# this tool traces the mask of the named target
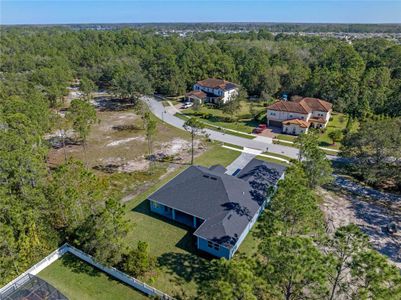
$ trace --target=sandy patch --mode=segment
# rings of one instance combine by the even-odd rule
[[[164,154],[169,156],[178,154],[183,152],[184,151],[191,149],[191,142],[185,140],[180,138],[176,138],[171,141],[164,143],[161,144],[161,149]],[[194,143],[194,148],[198,148],[200,141],[196,140]]]
[[[326,219],[327,229],[329,234],[334,232],[338,227],[347,225],[352,223],[358,225],[369,237],[370,242],[375,249],[388,257],[391,262],[395,264],[398,268],[401,268],[401,233],[391,235],[387,231],[387,224],[394,222],[401,225],[401,211],[400,209],[401,203],[398,203],[374,200],[367,197],[359,197],[353,194],[347,193],[343,191],[330,191],[320,188],[318,191],[325,201],[320,205]]]
[[[106,147],[118,146],[119,145],[128,143],[135,140],[143,142],[146,139],[142,136],[137,136],[139,137],[133,137],[119,140],[111,142],[107,144],[106,143]]]
[[[118,171],[121,172],[125,172],[130,173],[130,172],[147,170],[149,167],[150,162],[147,160],[141,160],[137,161],[129,161],[118,168]]]

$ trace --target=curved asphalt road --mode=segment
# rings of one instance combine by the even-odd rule
[[[210,138],[210,139],[243,147],[251,148],[263,151],[264,152],[269,152],[284,155],[288,157],[298,159],[298,149],[291,147],[275,144],[274,144],[266,139],[266,141],[262,140],[249,139],[224,133],[217,131],[206,129],[206,133]],[[161,102],[154,97],[147,97],[142,98],[148,105],[150,109],[158,118],[171,125],[178,128],[184,130],[183,127],[184,121],[181,119],[167,112]]]

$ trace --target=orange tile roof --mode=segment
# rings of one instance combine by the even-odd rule
[[[300,102],[286,101],[278,101],[268,106],[267,109],[271,110],[280,111],[291,112],[303,114],[307,114],[311,112],[312,111],[309,106],[308,106],[304,103]]]
[[[315,111],[319,111],[328,112],[332,110],[332,104],[326,101],[320,99],[314,98],[302,98],[292,101],[278,101],[274,103],[267,107],[267,109],[279,111],[292,112],[304,114],[308,114],[310,112]]]
[[[297,125],[303,128],[308,128],[310,124],[309,122],[303,120],[297,119],[293,119],[284,121],[283,122],[284,125],[293,124]]]
[[[237,85],[231,82],[221,79],[211,78],[207,78],[209,79],[202,80],[197,82],[197,84],[202,86],[205,87],[213,88],[215,89],[220,88],[224,90],[228,90],[239,87]]]
[[[314,111],[320,111],[327,112],[332,110],[332,104],[326,101],[317,98],[313,98],[307,97],[299,100],[295,100],[298,102],[303,102],[307,105]]]
[[[207,97],[205,96],[207,96],[205,92],[201,91],[191,91],[186,94],[187,97],[192,96],[199,97],[197,98],[203,99]]]

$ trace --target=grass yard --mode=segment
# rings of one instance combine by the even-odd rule
[[[240,131],[247,133],[252,133],[253,129],[258,126],[258,122],[252,119],[251,114],[251,102],[247,101],[241,101],[240,109],[235,113],[235,117],[239,120],[235,122],[228,122],[223,119],[229,117],[229,115],[223,113],[221,109],[211,107],[204,104],[198,111],[191,109],[187,109],[183,111],[184,114],[190,116],[196,116],[208,114],[211,117],[207,118],[202,118],[203,121],[210,124],[221,127],[235,130]],[[253,102],[254,108],[257,111],[261,112],[265,110],[263,103],[259,102]]]
[[[238,136],[244,138],[250,139],[254,139],[256,137],[255,136],[247,134],[243,131],[241,132],[244,132],[244,134],[243,134],[239,132],[230,131],[223,129],[223,127],[229,129],[238,130],[236,129],[231,128],[224,126],[226,125],[216,125],[216,123],[207,122],[209,121],[207,120],[202,118],[198,118],[204,123],[205,127],[205,128],[217,131],[224,132],[224,131],[228,134]],[[189,116],[183,114],[177,113],[176,112],[175,116],[185,121],[189,120]],[[228,123],[223,123],[226,124],[230,124]],[[215,127],[218,126],[220,127]]]
[[[319,134],[319,146],[324,147],[331,148],[337,151],[341,146],[341,142],[338,142],[333,146],[332,141],[329,137],[330,132],[337,130],[342,130],[346,127],[348,120],[348,116],[344,114],[338,113],[333,113],[332,118],[329,122],[324,133]],[[296,136],[289,135],[285,134],[278,134],[277,139],[288,141],[292,141],[293,142],[296,138]],[[283,145],[294,146],[288,143],[281,143]],[[355,123],[353,127],[355,128],[358,125]]]
[[[332,143],[332,141],[329,137],[330,132],[337,130],[341,130],[345,129],[346,126],[348,121],[348,115],[337,113],[333,113],[332,115],[332,119],[328,124],[324,133],[320,135],[319,142],[320,140],[320,146],[325,147],[336,149],[339,149],[341,146],[341,142],[337,142],[334,146]]]
[[[132,299],[136,300],[149,299],[146,295],[114,279],[105,273],[93,267],[70,254],[66,254],[48,267],[39,273],[38,276],[46,281],[62,292],[65,296],[71,300],[106,300],[110,299],[117,300],[125,300]]]
[[[145,241],[149,244],[151,253],[157,257],[159,268],[158,266],[157,275],[153,278],[144,278],[146,282],[171,295],[186,298],[196,295],[197,285],[201,284],[205,277],[209,274],[207,270],[210,264],[210,260],[208,256],[197,252],[195,245],[195,240],[190,229],[186,227],[150,212],[146,197],[175,176],[185,168],[184,166],[171,173],[149,189],[133,199],[126,203],[127,213],[127,218],[135,224],[129,234],[128,241],[134,245],[139,241]],[[224,148],[216,143],[211,145],[205,153],[196,158],[195,163],[207,166],[218,164],[226,166],[239,156],[240,152]],[[252,255],[256,250],[257,240],[249,234],[238,251]]]

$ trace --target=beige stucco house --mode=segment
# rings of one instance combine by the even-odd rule
[[[267,107],[267,125],[270,127],[281,127],[284,134],[285,133],[297,135],[303,133],[307,133],[310,127],[317,128],[325,128],[330,118],[332,111],[332,104],[323,100],[315,98],[301,98],[293,101],[278,101]]]

